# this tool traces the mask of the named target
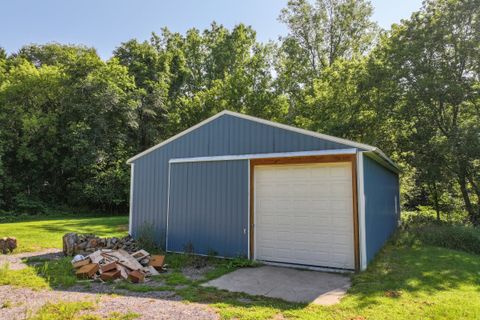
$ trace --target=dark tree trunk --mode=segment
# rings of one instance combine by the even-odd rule
[[[475,226],[476,226],[480,225],[480,221],[478,215],[471,202],[469,194],[467,189],[467,185],[466,178],[464,174],[459,175],[459,182],[460,188],[465,205],[466,210],[467,210],[469,221]]]

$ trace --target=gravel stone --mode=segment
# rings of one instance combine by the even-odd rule
[[[12,305],[6,308],[0,308],[0,320],[23,320],[35,314],[37,310],[47,303],[90,301],[96,304],[96,309],[86,313],[104,317],[114,312],[126,313],[131,312],[141,315],[138,319],[144,320],[151,319],[220,319],[213,309],[205,305],[194,303],[188,303],[182,302],[182,298],[173,291],[134,292],[123,289],[116,289],[114,284],[92,282],[87,285],[78,284],[68,289],[48,290],[34,290],[10,286],[0,286],[0,301],[12,301]],[[58,249],[47,249],[37,252],[15,254],[0,255],[0,266],[6,263],[10,264],[8,268],[17,270],[25,268],[26,264],[21,261],[22,258],[34,257],[44,259],[59,259],[63,257],[63,252]],[[152,280],[144,284],[155,286],[164,285],[163,281]]]
[[[15,302],[11,307],[0,309],[0,319],[9,320],[23,320],[32,315],[47,302],[56,303],[61,301],[68,302],[89,301],[97,305],[96,309],[87,313],[98,315],[104,317],[114,312],[126,313],[131,312],[139,314],[141,320],[154,319],[219,319],[219,316],[210,308],[206,306],[194,303],[186,303],[176,300],[170,300],[169,297],[165,297],[166,292],[155,292],[139,293],[123,290],[123,295],[119,295],[120,291],[116,295],[100,294],[88,292],[83,292],[47,290],[36,291],[26,288],[17,288],[10,286],[0,286],[0,301],[8,300]]]

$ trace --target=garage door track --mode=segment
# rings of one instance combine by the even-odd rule
[[[262,266],[255,268],[247,268],[239,269],[223,276],[205,283],[204,286],[217,288],[234,292],[241,292],[253,295],[259,295],[274,298],[278,298],[289,302],[306,303],[311,303],[323,305],[331,305],[339,302],[350,286],[350,280],[349,276],[341,274],[322,272],[270,266]]]

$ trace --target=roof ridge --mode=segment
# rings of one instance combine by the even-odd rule
[[[272,126],[305,135],[307,135],[321,139],[346,145],[355,148],[364,149],[368,151],[377,153],[380,157],[385,159],[389,163],[398,169],[397,165],[379,149],[370,145],[356,142],[346,139],[332,136],[325,134],[288,125],[240,113],[225,109],[193,126],[159,143],[151,147],[127,160],[128,164],[159,148],[204,125],[224,115],[228,115]]]

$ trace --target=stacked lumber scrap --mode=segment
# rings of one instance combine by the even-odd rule
[[[131,254],[124,250],[100,249],[86,256],[78,255],[72,260],[72,264],[75,269],[76,276],[81,279],[91,279],[105,281],[113,281],[119,279],[129,280],[135,283],[143,282],[145,278],[153,275],[157,275],[161,272],[165,271],[164,256],[158,255],[150,255],[146,250],[139,250]]]

